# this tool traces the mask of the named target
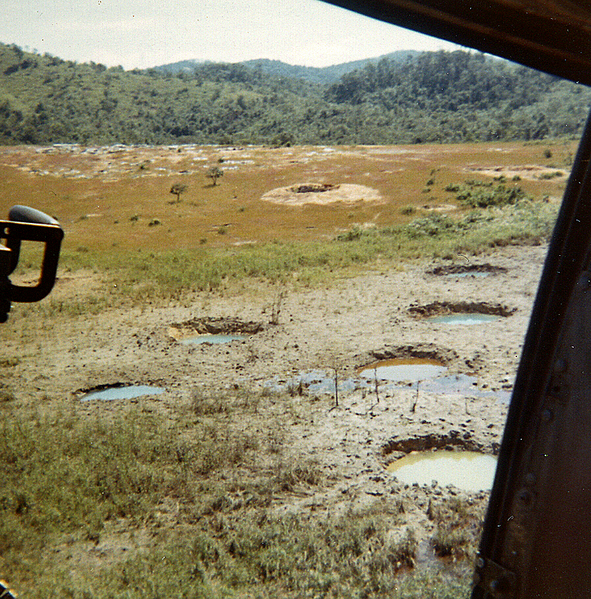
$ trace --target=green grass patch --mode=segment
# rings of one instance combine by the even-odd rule
[[[539,243],[549,238],[556,216],[556,206],[522,200],[513,205],[474,210],[459,216],[432,214],[400,226],[364,229],[355,227],[329,241],[307,242],[276,242],[231,249],[223,248],[205,248],[156,252],[139,251],[99,253],[89,252],[66,252],[61,263],[66,269],[93,268],[106,273],[108,280],[106,293],[111,296],[113,302],[129,300],[135,303],[163,298],[174,299],[186,292],[219,289],[229,282],[253,277],[275,283],[308,278],[311,271],[321,268],[324,273],[359,266],[370,266],[379,260],[396,263],[415,258],[455,257],[459,253],[484,251],[488,248],[515,243]]]
[[[417,597],[423,574],[413,573],[417,544],[414,531],[405,524],[403,503],[394,497],[336,513],[296,512],[279,516],[271,504],[281,494],[317,487],[327,482],[317,464],[276,462],[274,468],[258,468],[258,475],[249,474],[256,453],[265,452],[246,432],[231,427],[226,409],[196,410],[194,400],[173,420],[135,408],[89,415],[70,409],[44,413],[15,408],[1,424],[0,449],[0,571],[25,598],[48,599],[59,596],[75,599],[153,599],[171,595],[184,598],[259,597]],[[467,570],[431,581],[430,598],[467,596]],[[253,407],[241,397],[225,397],[233,416]],[[165,523],[157,514],[176,504],[174,525]],[[91,559],[92,547],[105,548],[109,558],[97,562]],[[122,544],[130,546],[126,552],[113,551]]]

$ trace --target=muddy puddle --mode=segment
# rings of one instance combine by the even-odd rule
[[[481,278],[499,274],[506,273],[508,269],[488,264],[460,264],[458,265],[439,266],[427,272],[427,274],[449,278],[466,278],[470,277],[477,278]]]
[[[178,340],[182,344],[189,345],[212,344],[223,344],[246,339],[248,335],[212,334],[199,334],[197,335],[184,337]]]
[[[276,377],[264,383],[264,387],[267,392],[280,393],[287,392],[293,395],[301,395],[305,394],[316,395],[334,395],[337,388],[340,395],[350,393],[361,387],[361,382],[354,378],[349,377],[345,378],[323,370],[312,370],[314,371],[302,372],[296,376],[286,380]]]
[[[458,325],[463,325],[465,326],[485,324],[499,320],[501,316],[489,314],[473,313],[455,313],[436,316],[432,316],[427,318],[428,321],[435,324]]]
[[[434,480],[440,486],[452,485],[462,490],[471,491],[491,490],[498,460],[495,456],[472,451],[449,451],[438,451],[413,452],[395,461],[388,465],[387,471],[396,476],[399,481],[405,484],[432,485]]]
[[[202,318],[169,325],[167,331],[169,338],[184,345],[217,345],[245,339],[263,330],[263,324],[259,322],[244,321],[234,317],[218,317],[216,318]]]
[[[82,396],[79,400],[84,402],[97,400],[106,401],[132,399],[147,396],[157,395],[163,393],[165,389],[157,386],[141,385],[123,385],[107,387],[91,391]]]
[[[412,382],[435,378],[445,373],[448,369],[441,362],[433,359],[419,358],[391,358],[393,359],[380,360],[359,369],[357,374],[364,379],[374,380],[376,379],[397,382],[407,381]]]
[[[288,393],[292,395],[334,395],[336,388],[341,396],[352,393],[357,390],[374,391],[377,380],[381,392],[395,392],[413,387],[422,393],[431,393],[441,395],[458,395],[466,397],[490,397],[502,403],[510,403],[511,391],[502,389],[479,389],[477,378],[463,374],[455,374],[447,375],[448,368],[436,359],[410,358],[393,358],[385,360],[380,360],[358,369],[355,376],[345,377],[333,371],[317,370],[302,372],[289,379],[274,378],[264,383],[264,390],[273,393]]]
[[[457,302],[439,301],[424,305],[413,305],[408,310],[409,314],[415,318],[423,318],[438,324],[450,324],[475,325],[487,323],[492,321],[511,316],[516,310],[500,304],[494,304],[486,302]]]

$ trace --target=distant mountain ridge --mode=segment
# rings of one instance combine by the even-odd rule
[[[337,81],[344,75],[364,67],[371,63],[376,63],[383,59],[398,63],[417,56],[420,52],[413,50],[402,50],[377,57],[342,63],[324,67],[310,67],[290,64],[278,60],[264,59],[254,59],[231,64],[239,64],[277,77],[298,78],[310,83],[321,84],[331,84]],[[202,61],[195,59],[181,61],[162,65],[154,67],[157,71],[170,74],[190,73],[204,64],[213,64],[212,61]]]

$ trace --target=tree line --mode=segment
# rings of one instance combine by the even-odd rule
[[[187,143],[288,145],[293,144],[378,144],[528,140],[579,136],[591,101],[591,89],[507,62],[469,51],[417,53],[400,59],[382,58],[324,84],[285,74],[289,69],[278,69],[277,63],[196,64],[193,69],[173,73],[164,69],[130,70],[93,63],[78,63],[22,50],[19,46],[0,44],[0,144],[78,143],[83,144],[168,144]]]

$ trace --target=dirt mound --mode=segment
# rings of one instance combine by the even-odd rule
[[[484,444],[472,438],[471,433],[467,432],[461,433],[456,430],[452,430],[447,433],[433,433],[418,435],[410,438],[396,439],[392,439],[382,446],[382,456],[389,456],[394,453],[394,458],[402,457],[402,455],[417,451],[426,451],[436,449],[441,449],[452,450],[457,448],[469,451],[483,451],[485,448]],[[494,453],[498,453],[499,445],[495,445],[492,449]]]
[[[258,322],[246,322],[234,317],[220,317],[216,318],[200,318],[170,325],[168,329],[168,333],[173,339],[178,340],[192,335],[201,334],[209,334],[213,335],[222,334],[243,334],[250,335],[258,333],[263,329],[263,325]]]
[[[511,316],[516,310],[516,308],[509,308],[503,305],[484,302],[457,302],[437,301],[426,305],[412,306],[408,310],[411,315],[418,318],[423,317],[435,316],[460,313],[493,315],[505,317]]]
[[[287,205],[320,204],[329,204],[339,202],[347,203],[366,202],[379,202],[384,201],[377,190],[366,186],[353,184],[302,183],[286,187],[274,189],[264,194],[261,199],[270,202]]]
[[[502,267],[496,266],[486,263],[482,264],[459,265],[439,266],[427,271],[427,274],[439,276],[458,275],[464,275],[477,273],[486,274],[495,274],[506,273],[507,269]]]

